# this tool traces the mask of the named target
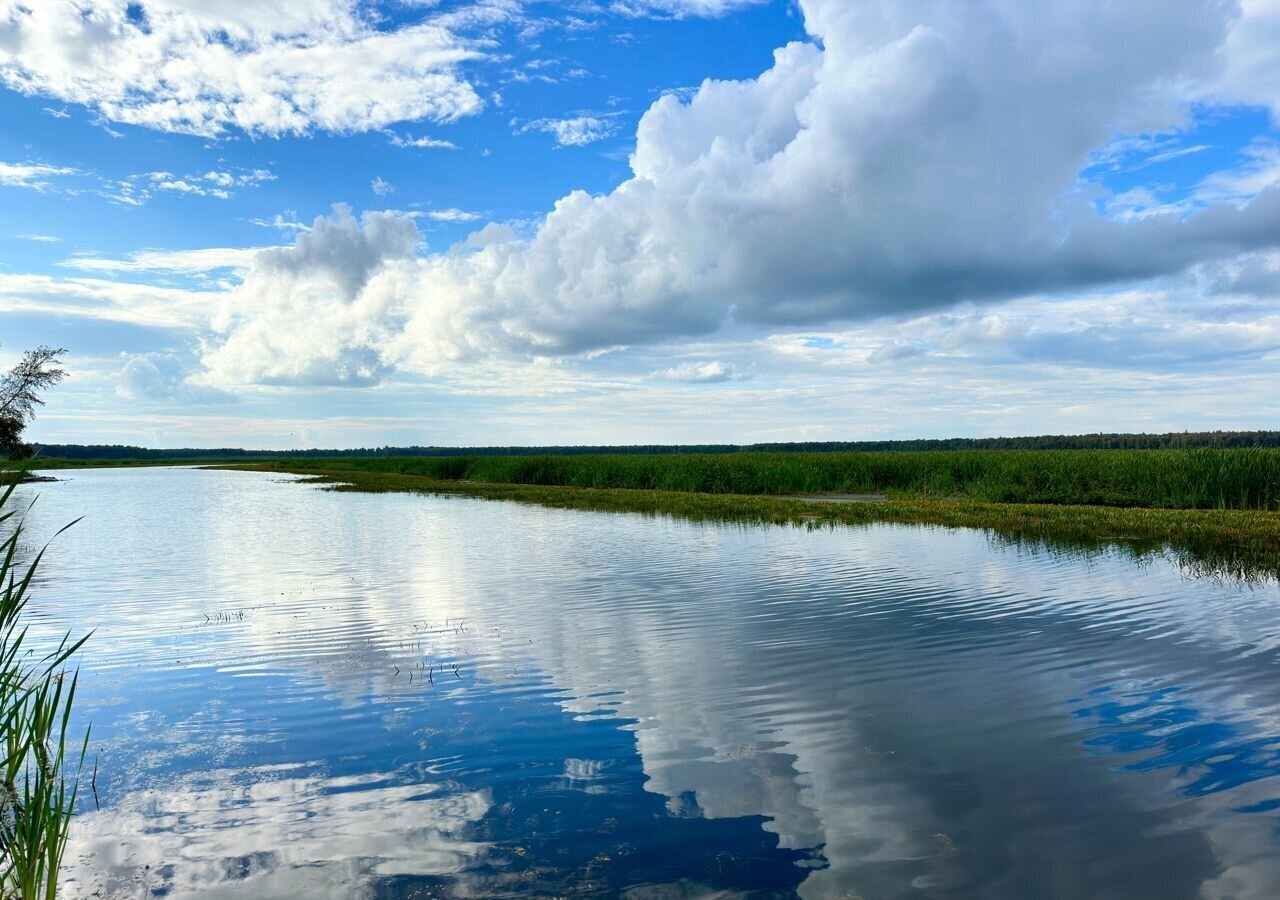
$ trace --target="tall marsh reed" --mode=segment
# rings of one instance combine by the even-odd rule
[[[5,900],[55,900],[59,874],[89,734],[78,745],[70,741],[71,716],[78,676],[66,668],[87,637],[73,642],[68,634],[52,651],[34,648],[23,617],[43,551],[25,565],[18,560],[23,529],[19,511],[11,508],[17,477],[0,494],[0,526],[5,536],[0,545],[0,726],[4,753],[0,789],[0,899]]]
[[[852,493],[881,492],[897,496],[956,497],[986,502],[1076,504],[1178,509],[1280,510],[1280,448],[1202,448],[1186,450],[964,450],[960,451],[618,455],[342,459],[290,460],[293,469],[339,469],[425,476],[440,479],[553,486],[644,489],[712,493],[780,495],[832,492]]]

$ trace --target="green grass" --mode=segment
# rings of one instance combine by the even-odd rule
[[[309,474],[341,491],[461,494],[478,498],[533,503],[549,507],[669,516],[698,521],[721,521],[820,528],[880,523],[983,529],[998,539],[1088,553],[1118,548],[1139,558],[1167,553],[1190,574],[1248,580],[1280,580],[1280,514],[1250,510],[1160,509],[1079,505],[995,503],[965,499],[897,498],[865,503],[819,504],[774,496],[615,488],[588,488],[438,480],[414,474],[372,471],[369,466],[349,467],[353,460],[340,460],[338,464],[271,462],[217,467]]]
[[[1089,505],[1179,509],[1280,510],[1280,450],[1243,448],[1154,451],[1101,450],[686,454],[651,456],[625,455],[339,459],[290,459],[286,465],[298,470],[340,468],[347,471],[413,475],[442,480],[467,480],[476,482],[732,494],[786,495],[823,492],[884,493],[896,496],[963,498],[981,502]]]

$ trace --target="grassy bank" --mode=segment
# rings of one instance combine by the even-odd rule
[[[983,529],[1001,539],[1087,552],[1117,546],[1134,555],[1170,554],[1191,573],[1251,580],[1280,578],[1280,514],[1247,510],[1163,509],[1078,505],[993,503],[968,499],[896,498],[867,503],[821,504],[775,496],[618,488],[589,488],[485,482],[464,483],[396,472],[374,471],[369,467],[350,467],[350,459],[330,464],[314,460],[302,462],[262,463],[225,467],[313,475],[340,490],[368,492],[414,492],[464,495],[488,499],[534,503],[548,507],[664,515],[688,519],[821,527],[882,522]]]
[[[960,498],[989,503],[1069,504],[1176,509],[1280,510],[1280,450],[1244,448],[1155,451],[1093,450],[691,454],[652,456],[619,455],[341,459],[289,460],[287,465],[299,470],[331,469],[493,483],[727,494],[784,495],[825,492],[884,493],[894,496]]]

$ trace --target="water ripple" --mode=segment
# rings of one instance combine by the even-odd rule
[[[57,541],[39,583],[37,637],[96,628],[84,661],[81,713],[94,720],[100,810],[84,810],[73,825],[71,896],[270,897],[545,896],[550,894],[935,898],[1270,898],[1280,895],[1280,600],[1275,588],[1186,580],[1174,566],[1103,553],[1084,558],[991,540],[978,532],[884,525],[822,531],[692,523],[446,498],[334,493],[250,473],[102,470],[41,487],[30,544],[81,514],[87,518]]]

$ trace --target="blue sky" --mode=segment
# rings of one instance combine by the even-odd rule
[[[288,0],[271,6],[184,0],[0,3],[0,364],[38,343],[67,346],[73,378],[55,392],[31,432],[37,440],[272,447],[433,444],[755,441],[1276,426],[1274,383],[1280,352],[1280,133],[1280,2],[1001,3],[676,0],[593,3]]]

